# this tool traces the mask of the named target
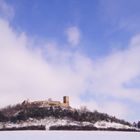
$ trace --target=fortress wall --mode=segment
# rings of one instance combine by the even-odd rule
[[[56,106],[69,107],[69,97],[68,96],[64,96],[63,99],[63,103],[62,103],[59,101],[50,101],[46,100],[44,101],[35,101],[33,102],[25,101],[21,104],[23,104],[27,106],[32,106],[30,105],[39,106],[41,107],[42,105],[42,107],[45,106]]]

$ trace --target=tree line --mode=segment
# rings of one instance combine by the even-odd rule
[[[113,116],[109,116],[108,114],[97,112],[99,111],[94,111],[92,112],[90,111],[86,108],[77,109],[60,107],[61,106],[38,107],[40,106],[32,105],[31,106],[20,104],[16,104],[18,105],[10,106],[9,106],[0,110],[0,122],[4,122],[8,121],[17,123],[15,122],[19,121],[25,121],[30,118],[42,119],[46,117],[54,117],[59,119],[68,118],[74,121],[76,121],[83,122],[83,121],[95,123],[95,122],[100,121],[114,122],[123,124],[131,126],[131,124],[130,123],[123,120],[117,119],[117,118]]]

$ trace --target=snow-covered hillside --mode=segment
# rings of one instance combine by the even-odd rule
[[[31,129],[36,130],[40,127],[40,130],[87,130],[108,130],[115,131],[113,130],[126,131],[139,131],[137,128],[132,126],[132,124],[124,120],[119,119],[113,116],[107,115],[109,114],[101,113],[96,111],[92,112],[88,110],[83,110],[75,109],[71,107],[51,106],[43,106],[31,104],[28,106],[24,104],[16,104],[18,105],[8,107],[0,110],[0,129],[3,130],[11,130],[13,127],[13,130],[17,130],[18,127],[20,130]]]
[[[119,124],[121,123],[110,122],[102,121],[98,121],[95,123],[88,122],[84,122],[74,121],[67,118],[61,119],[57,119],[53,117],[47,117],[43,119],[37,119],[29,118],[28,120],[24,121],[16,122],[18,123],[6,122],[0,123],[0,129],[5,128],[11,128],[15,127],[17,128],[31,126],[45,125],[47,131],[52,126],[92,126],[98,128],[102,128],[107,129],[107,128],[124,129],[133,129],[138,130],[137,128],[127,125]]]

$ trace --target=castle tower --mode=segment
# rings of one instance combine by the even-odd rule
[[[69,96],[64,96],[63,99],[63,103],[67,105],[68,107],[69,105]]]

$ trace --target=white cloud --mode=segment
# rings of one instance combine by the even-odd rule
[[[0,0],[0,17],[2,17],[8,19],[12,19],[14,16],[14,8],[6,3],[5,0]]]
[[[127,98],[139,101],[140,100],[140,96],[139,95],[140,89],[128,89],[124,87],[124,84],[130,81],[134,78],[138,77],[140,74],[140,61],[139,63],[140,55],[139,56],[140,48],[140,44],[138,44],[138,36],[135,36],[132,40],[133,43],[130,44],[129,48],[123,51],[119,51],[112,54],[111,54],[105,58],[100,60],[96,62],[96,65],[94,71],[94,78],[96,82],[94,83],[93,87],[99,92],[109,94],[113,96],[117,96],[120,98]]]
[[[63,95],[67,94],[73,96],[77,96],[80,92],[84,91],[85,79],[86,77],[84,73],[79,74],[74,70],[73,66],[68,63],[70,58],[74,57],[73,63],[78,63],[78,56],[69,52],[66,53],[65,51],[61,52],[54,48],[54,49],[50,50],[50,44],[47,43],[47,48],[45,56],[43,54],[43,58],[37,50],[31,50],[26,47],[31,43],[27,41],[30,39],[24,33],[18,34],[9,26],[8,22],[4,21],[5,20],[0,20],[0,28],[2,32],[0,32],[0,69],[0,88],[1,100],[0,104],[3,105],[20,101],[27,98],[34,99],[45,99],[49,97],[56,99],[60,99]],[[47,59],[45,61],[44,57]]]
[[[67,36],[68,38],[68,42],[73,46],[75,46],[79,44],[80,42],[80,35],[81,37],[79,29],[77,27],[73,26],[74,27],[69,27],[66,31]]]
[[[99,111],[108,112],[122,117],[129,113],[129,110],[127,106],[119,101],[119,99],[128,99],[135,102],[140,102],[140,95],[139,97],[140,89],[138,88],[129,88],[123,87],[124,83],[131,82],[132,79],[137,78],[140,74],[140,54],[139,56],[140,48],[139,35],[133,37],[128,48],[123,51],[118,51],[111,54],[105,57],[94,60],[87,56],[85,56],[77,51],[74,53],[68,50],[58,49],[57,43],[52,43],[46,42],[43,47],[38,46],[39,49],[30,49],[27,46],[31,45],[30,41],[31,39],[24,33],[16,33],[11,27],[7,21],[0,19],[0,62],[0,106],[2,106],[22,101],[28,98],[32,100],[43,100],[50,97],[57,100],[61,100],[63,95],[69,95],[70,97],[71,103],[73,106],[86,105],[93,109],[98,109]],[[87,91],[101,99],[103,95],[104,96],[114,97],[116,99],[115,103],[109,100],[104,99],[104,102],[98,102],[93,98],[88,103],[85,101],[80,99],[80,94],[86,94]],[[36,44],[32,43],[33,46],[29,46],[32,48]],[[113,111],[115,107],[115,111]]]
[[[103,112],[107,112],[111,115],[113,115],[119,118],[124,119],[122,118],[127,118],[129,113],[130,116],[131,111],[124,103],[109,101],[105,103],[103,103],[103,105],[98,109],[101,110]]]

